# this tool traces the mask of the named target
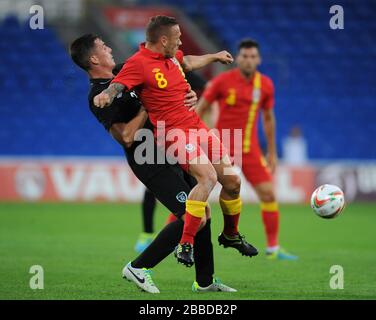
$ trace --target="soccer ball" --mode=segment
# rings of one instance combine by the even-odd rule
[[[337,186],[328,184],[324,184],[316,189],[313,193],[311,197],[311,207],[315,213],[319,216],[323,218],[328,219],[334,218],[339,215],[344,208],[345,204],[344,195],[343,191]]]

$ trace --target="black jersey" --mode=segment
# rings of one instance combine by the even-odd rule
[[[139,113],[142,104],[135,91],[124,91],[115,97],[111,105],[105,108],[99,108],[94,105],[93,101],[94,97],[109,87],[113,78],[105,79],[90,79],[90,91],[88,96],[90,109],[93,114],[104,127],[108,131],[114,123],[126,123],[133,119]],[[113,74],[116,75],[124,64],[118,64],[113,70]],[[152,130],[153,128],[149,120],[147,120],[144,127]]]
[[[108,79],[97,79],[90,79],[90,89],[88,97],[90,110],[107,131],[108,131],[114,123],[126,123],[133,119],[139,112],[142,104],[135,91],[124,91],[115,98],[110,106],[103,108],[99,108],[94,105],[94,97],[106,89],[111,84],[112,78]],[[156,155],[161,152],[154,143],[154,164],[148,164],[138,165],[134,158],[134,153],[136,148],[146,140],[144,136],[141,141],[135,141],[129,148],[123,147],[130,166],[140,180],[144,183],[158,172],[163,169],[163,166],[169,164],[157,164],[157,159],[161,159],[161,155]],[[149,129],[153,131],[153,127],[149,119],[147,119],[144,126],[145,129]],[[122,65],[118,65],[116,69],[120,70]],[[115,74],[117,70],[114,69]]]
[[[90,79],[90,90],[88,98],[89,100],[90,110],[107,131],[110,129],[113,124],[122,122],[126,123],[133,119],[137,115],[140,110],[142,104],[137,95],[135,91],[125,91],[121,93],[117,96],[109,107],[101,108],[96,107],[93,101],[94,97],[100,93],[108,87],[112,80],[113,79]],[[147,120],[145,124],[145,128],[153,129],[151,122]]]

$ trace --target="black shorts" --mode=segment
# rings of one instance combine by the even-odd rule
[[[130,167],[136,176],[156,197],[169,211],[179,218],[185,213],[185,204],[187,197],[191,190],[197,183],[195,179],[182,170],[180,166],[177,164],[172,165],[167,163],[164,164],[140,165],[133,162],[129,162]]]

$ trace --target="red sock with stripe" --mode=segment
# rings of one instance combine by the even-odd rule
[[[279,214],[278,205],[275,201],[270,203],[261,203],[262,216],[266,237],[267,243],[267,247],[270,248],[277,247],[279,244],[278,240],[279,232]]]
[[[205,214],[205,209],[207,205],[207,202],[192,200],[188,199],[186,202],[186,212],[185,216],[183,232],[182,237],[179,243],[187,243],[194,244],[194,238],[199,228],[201,221]]]
[[[223,233],[228,236],[233,237],[231,236],[235,236],[239,233],[238,230],[238,226],[242,204],[240,197],[239,198],[231,200],[226,200],[222,198],[220,198],[220,203],[223,214],[224,220],[224,226]]]

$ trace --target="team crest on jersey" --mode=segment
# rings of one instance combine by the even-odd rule
[[[194,151],[195,149],[195,145],[194,145],[190,143],[189,143],[185,145],[185,148],[188,153],[190,153]]]
[[[254,88],[253,91],[252,95],[252,99],[254,103],[258,103],[260,100],[261,96],[261,92],[260,88]]]
[[[226,104],[230,106],[234,106],[236,103],[236,92],[235,88],[229,88],[228,93],[228,95],[226,99]]]
[[[183,191],[179,192],[176,196],[176,198],[179,202],[184,203],[186,202],[187,198],[187,194]]]

